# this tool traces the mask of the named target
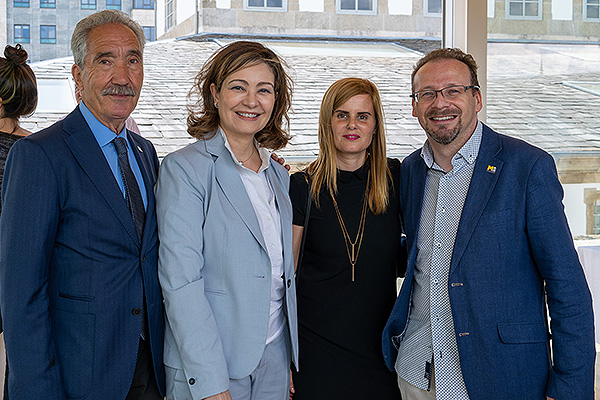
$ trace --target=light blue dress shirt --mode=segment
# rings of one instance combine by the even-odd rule
[[[82,100],[78,106],[84,118],[91,130],[106,159],[125,199],[125,189],[121,173],[118,162],[118,156],[112,140],[116,137],[115,133],[99,121],[85,105]],[[128,139],[125,125],[118,136],[125,138],[127,145],[129,162],[138,184],[142,197],[145,209],[147,207],[147,193],[144,182],[143,177],[132,147]],[[136,148],[135,151],[141,151]]]

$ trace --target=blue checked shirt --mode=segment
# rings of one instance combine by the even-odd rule
[[[435,370],[436,398],[440,400],[469,400],[462,374],[448,290],[449,271],[458,227],[482,138],[482,125],[479,121],[471,137],[452,159],[453,169],[447,173],[435,163],[430,145],[427,141],[421,150],[421,156],[428,168],[417,240],[417,256],[414,275],[410,313],[404,338],[400,343],[395,368],[399,376],[414,386],[427,391],[431,386],[429,381],[432,359]]]

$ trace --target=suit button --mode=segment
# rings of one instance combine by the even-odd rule
[[[288,279],[287,283],[287,287],[290,288],[291,286],[291,282],[292,284],[291,279]]]
[[[146,257],[145,253],[143,256],[142,254],[142,262],[144,262],[146,258]]]
[[[136,307],[132,310],[132,314],[135,316],[139,316],[141,313],[141,309]]]
[[[194,378],[190,378],[188,382],[189,382],[190,385],[194,385],[195,384],[195,380]]]

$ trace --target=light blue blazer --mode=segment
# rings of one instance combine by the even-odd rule
[[[166,323],[164,364],[169,368],[176,369],[175,382],[187,385],[193,399],[200,399],[228,390],[230,378],[237,379],[247,376],[257,367],[265,347],[269,322],[271,286],[271,264],[257,218],[238,171],[221,135],[217,133],[213,138],[196,142],[167,156],[161,165],[156,191],[157,215],[160,244],[159,253],[159,277],[163,292],[166,310]],[[284,259],[284,275],[286,291],[284,308],[291,337],[293,361],[297,366],[297,318],[292,245],[292,207],[288,196],[289,178],[287,170],[272,160],[266,172],[273,188],[281,218]]]

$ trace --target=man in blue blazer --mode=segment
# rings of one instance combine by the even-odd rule
[[[79,106],[63,120],[16,143],[9,153],[2,190],[3,211],[0,220],[0,286],[8,365],[8,392],[11,399],[162,399],[164,376],[162,364],[163,332],[163,306],[157,274],[157,234],[153,190],[158,168],[157,156],[151,143],[125,129],[125,121],[136,106],[143,79],[142,53],[145,40],[141,27],[121,11],[109,10],[94,14],[79,22],[73,33],[72,46],[75,62],[71,72],[84,98]]]
[[[591,296],[573,244],[562,203],[563,193],[552,156],[522,141],[496,133],[476,119],[482,103],[477,80],[477,66],[472,57],[458,49],[439,49],[428,54],[417,63],[412,78],[413,114],[427,133],[425,146],[404,159],[401,180],[401,209],[408,241],[409,257],[406,278],[383,335],[383,351],[388,368],[397,370],[403,399],[496,399],[500,400],[593,399],[595,353]]]

